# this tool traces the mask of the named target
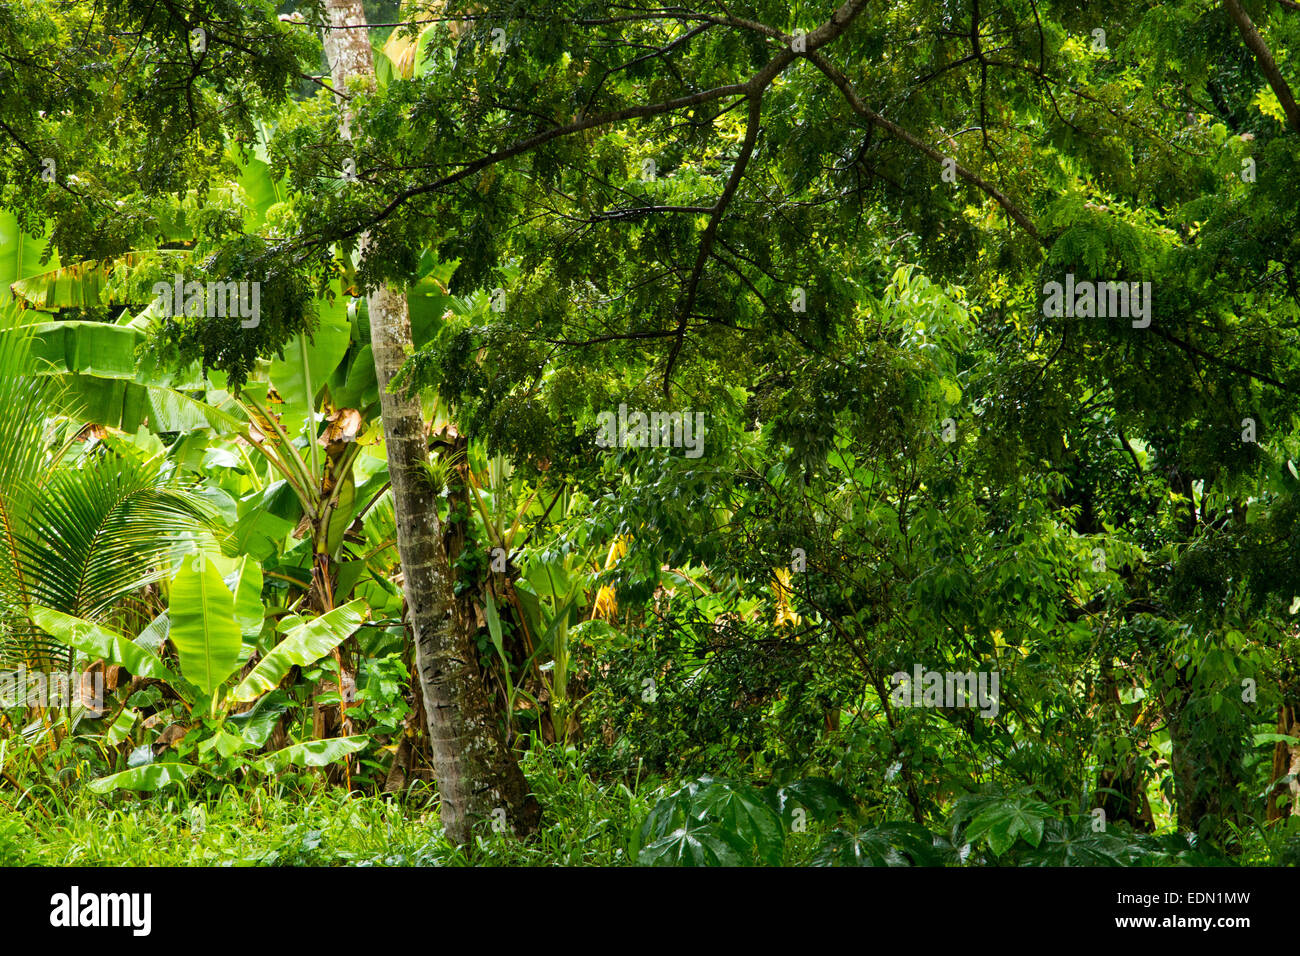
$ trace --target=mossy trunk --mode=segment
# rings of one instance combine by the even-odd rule
[[[386,388],[413,349],[405,293],[383,286],[368,294],[371,340],[379,389],[406,604],[415,644],[417,672],[425,706],[431,755],[441,801],[441,816],[448,838],[463,845],[472,841],[474,828],[485,821],[508,823],[516,833],[532,832],[540,819],[540,809],[502,735],[499,715],[485,689],[474,645],[458,619],[452,571],[443,547],[436,492],[427,473],[427,436],[419,399],[389,392]],[[373,60],[361,0],[327,0],[326,9],[332,28],[324,31],[325,48],[335,86],[342,88],[352,76],[374,77]],[[369,237],[361,238],[363,255]]]

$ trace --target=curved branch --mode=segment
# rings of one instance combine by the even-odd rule
[[[761,119],[761,91],[751,95],[745,137],[728,181],[712,209],[709,221],[701,238],[697,255],[687,286],[684,302],[676,330],[676,338],[668,357],[664,375],[664,392],[666,398],[669,394],[671,375],[682,346],[689,318],[693,310],[704,268],[713,246],[721,220],[737,190],[746,168],[753,154]]]
[[[870,109],[860,97],[847,78],[825,57],[810,48],[806,57],[816,66],[841,90],[854,111],[882,129],[939,163],[951,160],[957,173],[995,200],[1019,226],[1040,244],[1046,244],[1028,214],[1017,205],[999,189],[953,159],[944,155],[908,131]]]
[[[788,43],[786,48],[772,58],[759,72],[743,83],[728,84],[658,103],[640,105],[587,117],[579,115],[569,124],[558,126],[522,140],[468,163],[458,170],[434,181],[401,192],[382,209],[364,222],[330,237],[329,242],[360,235],[386,219],[413,198],[438,191],[502,161],[521,155],[559,138],[632,119],[653,117],[730,96],[753,96],[762,92],[798,55]],[[867,0],[847,0],[825,22],[804,37],[805,50],[811,53],[839,37],[866,6]]]

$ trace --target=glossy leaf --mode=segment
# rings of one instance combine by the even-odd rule
[[[364,735],[311,741],[293,745],[267,755],[255,762],[254,766],[260,771],[270,773],[284,771],[290,766],[321,767],[334,763],[348,755],[360,751],[367,745],[369,738]]]
[[[197,766],[175,763],[150,763],[93,780],[87,786],[92,792],[102,794],[117,790],[154,791],[173,784],[183,783],[197,772]]]
[[[170,598],[170,638],[178,653],[182,675],[210,696],[236,670],[242,643],[240,628],[234,617],[234,599],[216,568],[207,557],[184,560],[172,582]]]
[[[989,802],[975,814],[965,831],[966,839],[972,842],[986,837],[990,847],[995,855],[1001,856],[1020,838],[1032,846],[1038,846],[1043,836],[1045,822],[1054,815],[1050,807],[1040,801],[1023,796],[1017,796]]]
[[[942,865],[941,855],[935,847],[933,834],[921,827],[905,823],[888,823],[853,831],[837,830],[827,835],[819,849],[815,863],[822,866],[897,867]]]
[[[356,600],[312,620],[293,627],[286,635],[231,692],[229,699],[234,702],[250,701],[275,688],[293,666],[306,666],[322,658],[359,628],[364,619],[364,601]]]
[[[85,654],[93,660],[101,658],[107,662],[120,665],[136,676],[160,679],[174,683],[175,677],[155,653],[124,635],[105,627],[52,609],[36,606],[31,609],[31,617],[34,623],[52,636]]]

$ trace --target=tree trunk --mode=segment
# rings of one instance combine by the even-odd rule
[[[1266,819],[1272,825],[1300,811],[1300,744],[1291,745],[1284,741],[1279,741],[1275,744],[1271,779],[1276,783],[1269,794],[1266,811]],[[1296,704],[1297,695],[1288,695],[1279,709],[1277,733],[1294,737],[1300,736],[1300,708]],[[1294,775],[1289,784],[1279,785],[1276,782],[1288,774]]]
[[[1146,782],[1138,771],[1138,763],[1135,754],[1131,751],[1122,757],[1117,758],[1115,764],[1099,767],[1096,788],[1100,796],[1098,807],[1104,811],[1106,821],[1124,821],[1137,831],[1153,832],[1155,828],[1154,818],[1146,792]],[[1136,716],[1137,707],[1124,705],[1120,700],[1119,685],[1110,659],[1104,659],[1101,666],[1099,685],[1100,712],[1104,714],[1112,714],[1132,725]]]
[[[436,493],[427,474],[427,437],[419,398],[388,392],[387,386],[411,352],[412,342],[406,295],[382,285],[368,294],[371,340],[379,389],[407,610],[414,635],[417,670],[426,710],[430,748],[441,802],[440,811],[448,839],[460,844],[470,843],[475,825],[486,819],[509,824],[516,833],[532,832],[539,822],[540,809],[502,736],[499,717],[484,687],[475,649],[465,630],[458,625],[451,567],[443,548]],[[327,0],[325,7],[331,28],[324,31],[325,50],[334,83],[340,90],[351,76],[374,77],[374,65],[361,0]],[[364,235],[359,246],[364,257],[370,238]],[[348,115],[344,106],[343,135],[348,134]]]

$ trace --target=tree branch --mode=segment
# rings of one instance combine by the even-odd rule
[[[365,221],[330,238],[330,242],[359,235],[386,219],[412,198],[438,191],[490,166],[530,151],[556,139],[590,129],[633,119],[656,116],[730,96],[751,96],[762,91],[799,55],[787,44],[786,48],[772,58],[764,68],[745,82],[721,86],[654,104],[640,105],[587,117],[579,116],[571,123],[550,129],[468,163],[460,169],[436,180],[401,192],[379,212]],[[866,5],[867,0],[846,0],[827,21],[804,37],[805,49],[811,52],[839,37]]]
[[[908,131],[870,109],[860,97],[847,78],[825,57],[810,47],[806,57],[815,65],[841,90],[854,111],[887,132],[940,163],[951,161],[959,175],[993,198],[1019,226],[1040,244],[1046,243],[1027,214],[1000,190],[957,162],[954,158],[945,156]]]
[[[1236,24],[1247,46],[1252,52],[1261,71],[1265,75],[1285,114],[1289,124],[1295,132],[1300,132],[1300,111],[1290,87],[1281,73],[1267,45],[1250,18],[1238,0],[1225,0],[1224,5],[1229,15]]]
[[[710,253],[722,218],[738,188],[755,146],[761,119],[761,91],[751,94],[745,137],[728,181],[713,208],[709,221],[701,238],[697,255],[687,286],[683,306],[676,330],[676,338],[669,354],[664,374],[664,395],[668,398],[672,372],[683,343],[688,320],[692,312],[705,265]]]

